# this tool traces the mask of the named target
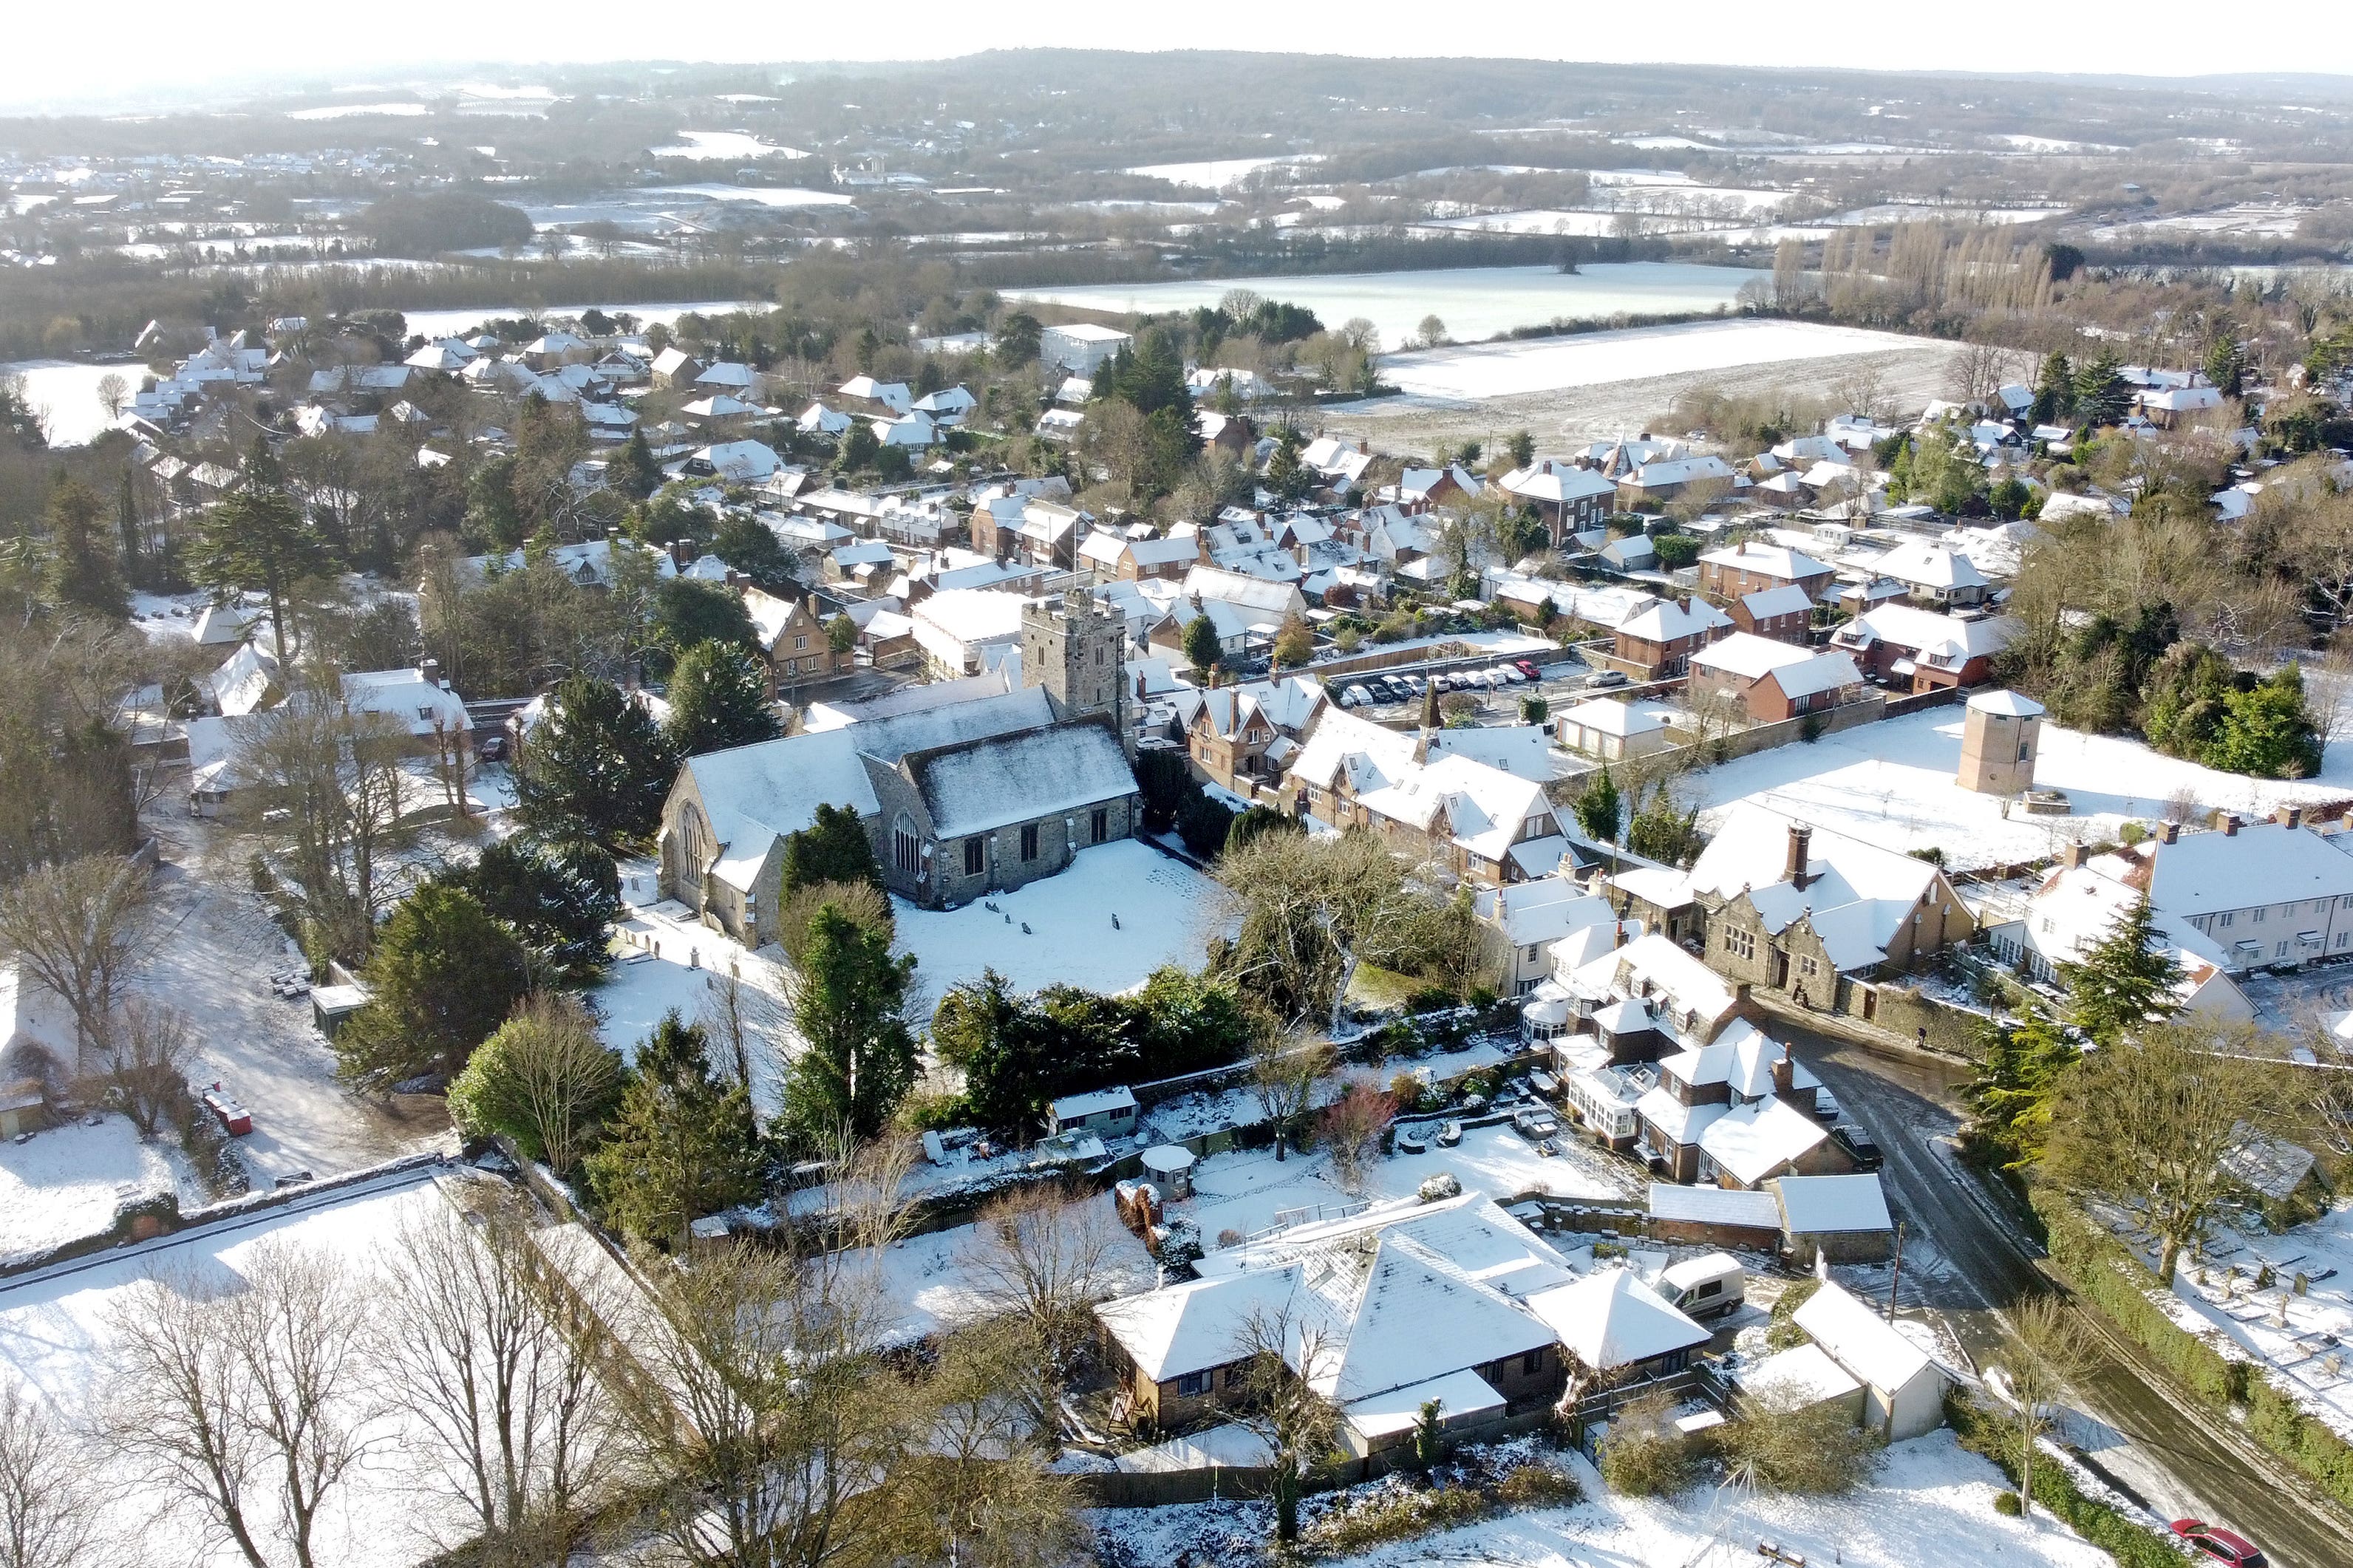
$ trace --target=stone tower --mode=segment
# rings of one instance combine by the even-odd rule
[[[1021,632],[1022,676],[1024,686],[1042,686],[1058,720],[1102,714],[1110,716],[1127,751],[1134,752],[1134,738],[1126,718],[1128,707],[1124,672],[1125,618],[1115,608],[1097,607],[1085,589],[1071,588],[1058,599],[1041,598],[1025,605]]]
[[[1957,774],[1958,784],[1970,791],[2009,796],[2021,795],[2032,787],[2043,707],[2031,699],[2007,689],[1980,693],[1969,699],[1966,708],[1963,746]]]

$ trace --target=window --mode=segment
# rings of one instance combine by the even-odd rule
[[[1176,1381],[1176,1392],[1181,1396],[1190,1397],[1204,1394],[1208,1391],[1210,1373],[1195,1373],[1181,1375]]]
[[[1021,826],[1019,837],[1019,847],[1020,858],[1024,862],[1034,861],[1039,858],[1039,826],[1033,823]]]
[[[1109,812],[1107,807],[1098,807],[1092,812],[1091,818],[1092,842],[1098,844],[1107,841],[1110,836]]]
[[[2029,742],[2021,740],[2017,760],[2021,763],[2030,761],[2031,748]]]
[[[2287,942],[2282,941],[2276,944],[2275,956],[2283,958],[2286,956],[2289,945]]]
[[[892,841],[893,861],[898,869],[912,876],[919,876],[922,869],[922,838],[912,820],[902,816],[893,825]]]
[[[797,635],[794,640],[794,647],[796,652],[807,650],[808,643],[808,637],[805,635]]]
[[[1797,961],[1798,970],[1801,976],[1812,977],[1819,973],[1819,962],[1814,956],[1807,954],[1799,954]]]
[[[2339,931],[2335,934],[2334,945],[2340,950],[2348,946],[2348,936],[2353,936],[2353,932]]]
[[[980,875],[985,868],[985,840],[976,837],[965,840],[963,848],[964,869],[965,876]]]
[[[2264,908],[2257,908],[2253,912],[2251,918],[2253,922],[2262,923],[2267,919],[2268,910]]]
[[[1525,1352],[1522,1357],[1522,1371],[1524,1374],[1534,1375],[1542,1369],[1543,1352],[1541,1349]]]
[[[2221,926],[2227,927],[2232,924],[2235,917],[2234,912],[2227,911],[2221,914],[2216,923]]]
[[[1745,960],[1753,959],[1755,952],[1754,933],[1745,929],[1726,927],[1724,932],[1724,945],[1727,953]]]

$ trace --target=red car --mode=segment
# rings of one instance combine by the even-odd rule
[[[1523,658],[1514,661],[1514,667],[1532,680],[1540,679],[1540,669],[1532,659]]]
[[[2185,1519],[2172,1521],[2170,1528],[2175,1534],[2210,1558],[2235,1568],[2267,1568],[2267,1560],[2260,1550],[2242,1537],[2224,1528],[2196,1520]]]

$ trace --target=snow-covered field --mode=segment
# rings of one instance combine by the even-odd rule
[[[744,186],[723,184],[695,184],[651,188],[650,195],[694,197],[723,202],[744,202],[776,208],[849,205],[852,202],[849,196],[837,193],[795,186]]]
[[[98,384],[108,375],[120,376],[134,393],[146,368],[140,363],[111,364],[47,360],[0,363],[0,378],[21,378],[28,405],[43,417],[49,443],[54,446],[84,446],[110,426],[110,417],[98,397]]]
[[[928,910],[894,899],[899,945],[919,957],[918,982],[933,998],[992,967],[1023,992],[1063,982],[1106,994],[1137,987],[1157,968],[1169,963],[1198,969],[1210,928],[1221,916],[1216,885],[1202,874],[1136,840],[1121,840],[1082,850],[1068,868],[1052,877],[954,910]]]
[[[812,155],[807,152],[765,142],[756,136],[739,132],[704,132],[688,131],[680,132],[681,142],[649,149],[652,156],[691,161],[739,162],[772,157],[797,160]]]
[[[1451,1531],[1335,1561],[1355,1565],[1458,1563],[1556,1568],[1676,1568],[1682,1565],[1770,1562],[1755,1552],[1764,1539],[1813,1564],[1872,1568],[2107,1568],[2113,1560],[2038,1510],[2032,1521],[2000,1517],[1992,1507],[2003,1479],[1990,1463],[1960,1448],[1950,1433],[1942,1431],[1887,1447],[1870,1485],[1843,1499],[1758,1495],[1735,1502],[1704,1487],[1670,1499],[1637,1499],[1610,1494],[1582,1456],[1563,1457],[1590,1500],[1576,1507],[1507,1514]],[[1169,1564],[1189,1549],[1195,1562],[1250,1563],[1271,1534],[1267,1503],[1252,1500],[1093,1512],[1090,1517],[1114,1563]]]
[[[2113,838],[2126,818],[2157,819],[2178,792],[2189,791],[2203,812],[2225,808],[2253,818],[2285,803],[2342,798],[2353,785],[2351,748],[2331,748],[2318,781],[2287,783],[2221,773],[2118,737],[2084,734],[2045,724],[2036,773],[2037,785],[2067,792],[2073,809],[2069,816],[2039,816],[2005,809],[2003,799],[1962,789],[1956,781],[1964,721],[1960,708],[1939,708],[1757,753],[1689,775],[1687,784],[1706,829],[1735,802],[1752,800],[1802,817],[1821,827],[1897,851],[1942,847],[1949,868],[1964,869],[2052,857],[2070,842]]]
[[[1496,343],[1472,344],[1389,356],[1382,362],[1382,377],[1411,395],[1473,400],[1715,369],[1911,349],[1915,342],[1901,335],[1820,324],[1772,321],[1726,320]]]
[[[2176,1272],[2175,1293],[2195,1313],[2274,1368],[2306,1396],[2307,1406],[2340,1434],[2353,1439],[2353,1202],[2341,1202],[2321,1219],[2282,1235],[2221,1233],[2200,1265],[2184,1258]],[[2307,1277],[2306,1293],[2299,1298],[2292,1289],[2298,1272]],[[2265,1264],[2273,1270],[2274,1283],[2263,1288],[2255,1283]],[[2142,1259],[2155,1268],[2155,1251],[2141,1247]]]
[[[102,1417],[115,1335],[109,1318],[128,1291],[152,1274],[179,1272],[233,1287],[265,1240],[279,1240],[304,1253],[329,1252],[361,1268],[372,1268],[408,1218],[445,1201],[430,1179],[413,1173],[357,1195],[325,1194],[240,1224],[223,1224],[12,1280],[0,1289],[0,1378],[21,1383],[71,1418]],[[315,1559],[344,1568],[395,1568],[432,1555],[434,1531],[454,1542],[458,1521],[450,1505],[420,1487],[415,1466],[420,1436],[402,1416],[373,1418],[361,1428],[370,1452],[329,1496],[313,1534]],[[138,1545],[126,1560],[218,1568],[244,1560],[225,1541],[211,1540],[192,1514],[158,1512],[161,1487],[128,1458],[108,1460],[92,1479],[98,1496],[110,1500],[108,1522]]]
[[[1248,278],[1012,290],[1010,298],[1107,311],[1169,311],[1214,305],[1229,289],[1243,289],[1313,310],[1328,327],[1359,316],[1373,321],[1384,346],[1400,342],[1430,313],[1440,316],[1453,338],[1469,341],[1558,319],[1588,320],[1620,314],[1665,314],[1708,310],[1733,304],[1741,284],[1760,274],[1745,268],[1676,263],[1590,264],[1569,275],[1544,266],[1417,270],[1405,272]]]
[[[1162,179],[1172,184],[1201,189],[1220,190],[1239,184],[1250,174],[1263,168],[1308,163],[1320,161],[1316,156],[1293,154],[1135,166],[1120,171],[1132,175]]]
[[[0,1257],[34,1250],[103,1231],[111,1224],[118,1198],[175,1191],[185,1206],[204,1201],[177,1147],[167,1138],[143,1144],[132,1122],[119,1115],[107,1115],[96,1127],[77,1122],[38,1132],[26,1142],[0,1143]]]
[[[672,323],[684,314],[721,314],[747,308],[743,301],[714,300],[688,303],[637,303],[592,305],[585,304],[529,308],[514,305],[499,305],[453,310],[430,310],[404,312],[408,332],[432,338],[457,334],[495,317],[539,316],[575,318],[593,307],[611,315],[628,313],[642,324]]]
[[[1613,211],[1560,209],[1528,209],[1430,220],[1413,226],[1417,230],[1525,235],[1560,235],[1582,237],[1599,237],[1618,234],[1620,214]],[[1645,232],[1662,232],[1674,229],[1707,226],[1707,220],[1654,218],[1642,224]]]

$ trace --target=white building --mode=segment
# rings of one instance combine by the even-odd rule
[[[1040,359],[1045,365],[1058,367],[1072,374],[1092,378],[1099,368],[1134,340],[1130,334],[1111,328],[1089,323],[1073,323],[1044,329],[1040,342]]]
[[[1869,1306],[1834,1282],[1825,1281],[1795,1313],[1794,1321],[1837,1365],[1864,1387],[1863,1423],[1890,1443],[1921,1436],[1943,1425],[1942,1398],[1948,1377],[1934,1359]]]

